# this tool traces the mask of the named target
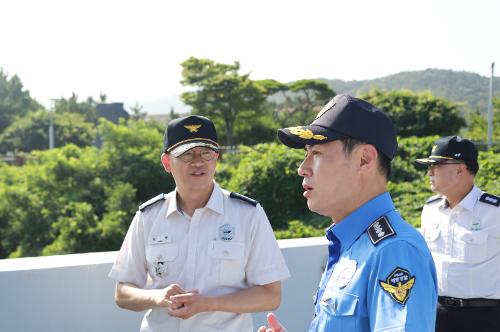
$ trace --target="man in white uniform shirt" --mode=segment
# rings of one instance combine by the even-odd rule
[[[273,310],[279,306],[281,298],[281,280],[290,276],[264,210],[257,202],[244,196],[221,189],[214,181],[215,168],[219,153],[216,131],[212,121],[202,116],[189,116],[170,121],[165,133],[164,148],[161,161],[166,171],[172,174],[177,188],[167,195],[162,194],[140,206],[131,224],[109,276],[117,281],[115,300],[119,307],[135,311],[148,310],[141,324],[141,331],[187,331],[192,332],[253,331],[251,312]]]
[[[431,190],[439,194],[428,199],[423,209],[421,219],[422,232],[434,258],[438,279],[438,301],[436,327],[436,332],[449,331],[457,332],[464,331],[500,331],[500,197],[481,191],[474,183],[474,178],[479,169],[477,158],[478,154],[476,147],[471,141],[457,136],[448,136],[435,141],[430,157],[423,159],[416,159],[417,163],[428,164]]]

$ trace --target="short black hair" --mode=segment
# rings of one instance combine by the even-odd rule
[[[378,166],[380,173],[384,175],[387,181],[389,177],[391,172],[391,160],[377,148],[375,147],[377,151],[378,157]],[[343,151],[346,155],[350,155],[354,149],[356,147],[363,144],[371,144],[356,139],[351,137],[346,137],[348,138],[339,139],[343,146]]]
[[[467,167],[468,171],[474,175],[476,175],[479,169],[479,165],[477,161],[478,160],[464,160],[464,162]]]

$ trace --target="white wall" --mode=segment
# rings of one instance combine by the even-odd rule
[[[114,302],[114,281],[106,277],[117,252],[95,253],[0,260],[0,331],[19,332],[37,331],[42,332],[61,332],[138,331],[143,313],[136,313],[118,308]],[[312,296],[316,289],[327,257],[326,238],[318,238],[278,240],[293,278],[284,281],[282,303],[277,312],[279,317],[290,332],[306,331],[313,314]],[[254,315],[255,328],[265,323],[265,313],[258,313]]]

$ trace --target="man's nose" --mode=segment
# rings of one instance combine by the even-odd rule
[[[307,158],[302,161],[297,170],[298,175],[303,177],[307,177],[311,175],[311,171],[309,166],[307,164]]]

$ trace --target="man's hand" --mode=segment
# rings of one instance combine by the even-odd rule
[[[186,292],[180,285],[176,284],[171,284],[171,285],[163,289],[156,290],[155,298],[154,300],[157,307],[166,307],[170,309],[176,309],[181,307],[183,303],[174,303],[171,298],[176,295],[186,293]]]
[[[286,330],[279,322],[275,314],[271,313],[268,313],[267,318],[270,327],[262,326],[259,328],[258,332],[286,332]]]
[[[175,295],[170,298],[173,304],[178,307],[169,309],[169,315],[183,319],[187,319],[198,313],[208,311],[210,310],[209,305],[209,299],[199,294],[198,290],[194,290],[183,294]]]

